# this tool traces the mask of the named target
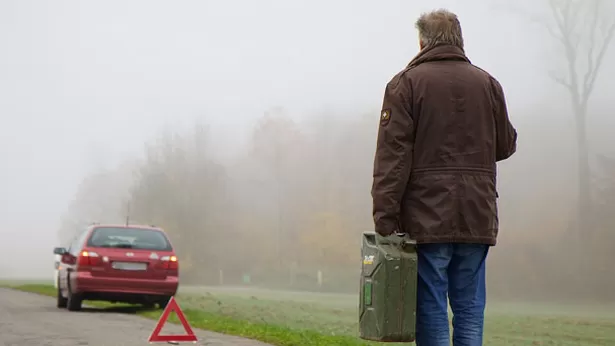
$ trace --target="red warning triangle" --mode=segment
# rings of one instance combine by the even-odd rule
[[[149,338],[148,342],[196,342],[197,338],[190,326],[178,304],[173,297],[171,297],[156,326]],[[172,311],[174,310],[185,330],[186,334],[170,335],[160,335],[160,333]]]

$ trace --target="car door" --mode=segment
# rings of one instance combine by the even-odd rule
[[[66,254],[62,256],[60,273],[60,285],[61,289],[66,296],[70,273],[74,271],[76,266],[77,258],[82,246],[79,242],[81,238],[82,240],[85,232],[87,235],[87,230],[77,235],[71,242],[67,250]]]
[[[71,244],[71,248],[69,249],[69,253],[72,259],[71,264],[67,266],[67,272],[66,274],[67,280],[70,280],[70,285],[75,288],[76,275],[72,275],[70,274],[76,271],[77,263],[78,258],[84,246],[85,241],[90,231],[89,227],[87,230],[83,231],[80,235],[76,237],[75,241]]]
[[[63,256],[55,254],[54,257],[54,267],[53,278],[54,286],[57,290],[59,286],[60,277],[60,273],[62,257]]]
[[[76,237],[72,239],[67,248],[67,253],[66,253],[60,257],[60,262],[58,268],[58,285],[60,290],[64,293],[65,289],[67,286],[67,275],[68,271],[67,269],[70,264],[69,260],[69,256],[71,249],[72,245],[75,241]]]

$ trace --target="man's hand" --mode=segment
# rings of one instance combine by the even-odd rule
[[[377,235],[381,237],[387,237],[398,232],[393,231],[378,229],[377,228],[376,233]]]
[[[407,243],[414,243],[410,238],[408,234],[395,232],[391,234],[386,236],[376,233],[376,240],[377,244],[386,245],[391,244],[389,245],[400,246],[404,245]]]

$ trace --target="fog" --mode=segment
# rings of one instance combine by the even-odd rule
[[[505,90],[511,118],[519,133],[518,154],[499,165],[500,240],[490,256],[488,274],[493,294],[509,299],[548,299],[550,291],[570,284],[570,291],[583,287],[586,296],[606,295],[615,288],[612,251],[606,246],[615,240],[615,222],[609,219],[615,208],[615,151],[613,106],[615,43],[607,49],[587,106],[587,130],[593,204],[587,213],[591,228],[577,218],[579,182],[575,115],[569,91],[554,80],[567,73],[565,52],[547,29],[555,27],[546,1],[518,1],[514,7],[506,2],[469,0],[447,1],[284,0],[170,1],[49,1],[1,0],[0,5],[0,203],[0,232],[4,259],[0,265],[0,277],[51,277],[54,246],[65,245],[91,222],[123,222],[129,209],[131,221],[165,227],[177,249],[186,283],[219,284],[222,269],[224,284],[239,285],[248,273],[254,285],[327,290],[353,290],[357,284],[360,232],[371,230],[371,176],[377,124],[385,84],[419,51],[414,22],[421,12],[443,6],[460,15],[469,59],[498,78]],[[579,25],[579,74],[586,70],[587,32]],[[615,4],[608,0],[601,21],[615,21]],[[323,272],[324,282],[318,286],[317,271]],[[606,24],[596,30],[607,33]]]

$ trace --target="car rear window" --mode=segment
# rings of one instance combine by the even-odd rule
[[[172,248],[163,232],[156,230],[139,228],[105,227],[99,227],[94,229],[87,242],[87,246],[92,247],[123,248],[151,250],[166,251],[171,251]]]

